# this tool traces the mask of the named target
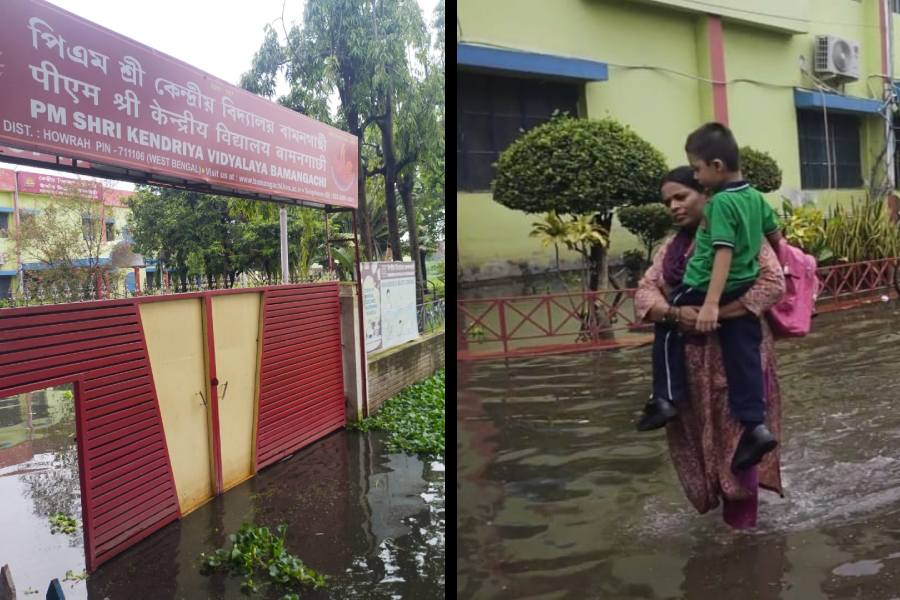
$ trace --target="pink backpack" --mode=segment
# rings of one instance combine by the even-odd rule
[[[786,287],[786,291],[782,299],[767,312],[768,321],[775,337],[801,337],[809,334],[817,294],[819,289],[815,258],[805,253],[800,249],[782,241],[777,250],[778,255],[784,271]]]

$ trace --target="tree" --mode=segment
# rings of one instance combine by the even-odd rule
[[[782,180],[782,173],[777,163],[768,153],[748,147],[740,148],[741,170],[745,180],[762,192],[767,193],[780,189]]]
[[[409,182],[401,183],[403,167],[414,163],[416,159],[402,155],[397,129],[416,78],[412,73],[423,64],[421,57],[428,46],[428,35],[416,0],[321,0],[307,5],[302,26],[283,30],[283,43],[272,27],[267,27],[264,40],[241,84],[245,89],[270,98],[275,94],[275,83],[282,74],[290,85],[290,92],[278,100],[281,104],[347,130],[359,139],[359,220],[364,256],[374,259],[376,252],[373,225],[369,220],[367,178],[382,176],[390,246],[398,260],[402,254],[400,246],[401,228],[398,218],[397,192],[410,189]],[[441,1],[435,17],[441,56],[443,52],[443,5]],[[327,99],[336,94],[340,101],[338,115],[329,115]],[[379,131],[374,143],[367,131],[373,126]]]
[[[421,79],[415,78],[399,91],[399,97],[396,134],[398,155],[400,159],[396,169],[399,174],[398,188],[402,201],[409,236],[410,254],[415,265],[417,289],[417,304],[423,304],[425,280],[420,253],[420,233],[414,193],[417,189],[416,183],[427,162],[432,170],[439,164],[443,172],[444,152],[443,97],[444,93],[443,65],[432,61],[426,48],[421,50],[417,60],[424,66],[424,75]]]
[[[644,246],[647,252],[646,260],[651,262],[653,248],[666,236],[673,226],[672,218],[668,209],[663,204],[654,203],[642,205],[621,207],[618,212],[618,218],[623,227],[635,235]]]
[[[492,189],[494,199],[505,206],[528,213],[554,212],[569,215],[574,220],[580,216],[591,215],[594,226],[605,233],[607,241],[590,245],[589,289],[596,290],[606,282],[606,251],[614,212],[617,207],[654,201],[658,198],[660,181],[666,170],[665,160],[661,153],[629,128],[611,119],[591,120],[557,116],[549,122],[532,129],[513,142],[500,156]]]
[[[130,209],[129,224],[136,251],[146,256],[155,256],[157,260],[157,287],[161,282],[161,273],[173,268],[181,284],[182,290],[186,290],[190,270],[189,259],[196,269],[196,253],[204,248],[202,238],[207,235],[215,216],[206,214],[211,205],[202,202],[202,194],[166,188],[157,188],[149,186],[139,186],[136,193],[127,202]]]
[[[303,25],[284,30],[284,46],[273,29],[267,26],[265,40],[254,57],[251,69],[241,78],[241,85],[248,90],[271,98],[275,92],[275,82],[282,74],[290,85],[290,93],[278,101],[290,108],[344,128],[359,139],[359,218],[365,256],[371,257],[375,252],[366,210],[365,179],[376,172],[367,168],[363,146],[367,127],[380,118],[386,118],[392,99],[385,93],[392,90],[407,65],[405,42],[418,9],[413,0],[320,0],[306,4]],[[334,92],[340,99],[339,115],[331,120],[326,103]]]
[[[135,250],[159,260],[157,273],[163,270],[175,270],[182,291],[204,279],[209,287],[232,287],[239,276],[246,275],[255,283],[270,284],[280,279],[280,226],[277,205],[160,188],[143,187],[128,201],[132,212],[130,220]],[[311,262],[326,260],[324,212],[310,208],[288,207],[288,254],[289,272],[293,278],[309,278]],[[328,225],[336,234],[340,226],[333,222]],[[161,284],[158,275],[156,285]]]
[[[416,88],[419,83],[412,73],[415,63],[410,60],[411,53],[418,62],[427,66],[428,34],[418,4],[413,0],[376,0],[373,4],[373,23],[375,34],[383,41],[378,46],[379,55],[373,66],[373,78],[371,82],[371,105],[374,111],[372,120],[381,132],[382,166],[372,171],[381,173],[384,178],[386,208],[388,213],[389,243],[395,260],[402,260],[396,196],[399,175],[405,166],[416,161],[415,149],[403,156],[398,155],[397,120],[408,113],[407,107],[415,101]],[[424,132],[418,132],[420,141]]]
[[[19,238],[24,258],[36,261],[42,265],[38,273],[30,274],[26,287],[47,287],[55,292],[69,289],[69,294],[83,298],[90,297],[92,289],[94,297],[99,297],[113,270],[107,265],[101,265],[101,258],[107,245],[103,239],[102,202],[85,191],[85,183],[76,182],[71,184],[49,204],[36,214],[28,214],[21,221],[19,228]]]

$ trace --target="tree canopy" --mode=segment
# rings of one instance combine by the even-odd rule
[[[129,226],[136,251],[159,262],[157,274],[164,270],[174,271],[183,289],[190,282],[202,277],[210,287],[232,287],[239,276],[245,276],[253,283],[272,283],[280,278],[280,233],[277,207],[271,205],[163,188],[142,187],[128,202],[131,212]],[[327,269],[326,237],[323,211],[307,208],[289,207],[289,267],[292,279],[305,279],[311,277],[311,265],[317,261]],[[339,224],[333,221],[328,224],[334,237],[340,233]]]

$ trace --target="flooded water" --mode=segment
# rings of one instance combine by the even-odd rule
[[[199,555],[228,545],[227,535],[236,532],[244,522],[273,528],[282,523],[288,524],[286,548],[329,579],[328,589],[314,591],[298,590],[303,599],[385,598],[443,598],[445,582],[445,481],[444,464],[385,451],[382,433],[337,432],[269,468],[100,567],[85,581],[63,581],[67,570],[82,574],[84,563],[76,450],[63,426],[59,435],[28,458],[0,469],[0,494],[4,509],[0,514],[0,564],[10,563],[20,599],[43,597],[52,578],[60,578],[67,600],[86,598],[118,600],[217,599],[247,598],[240,590],[241,579],[222,575],[207,576],[200,572]],[[77,516],[80,525],[76,536],[52,535],[47,515],[63,511]],[[252,598],[282,598],[284,590],[271,589]],[[8,446],[22,452],[21,440]],[[40,595],[25,594],[26,590],[38,590]]]
[[[722,523],[720,509],[701,516],[688,504],[670,462],[663,432],[637,433],[632,427],[650,387],[649,348],[461,365],[458,383],[458,597],[469,599],[660,598],[720,599],[900,598],[900,359],[900,307],[893,303],[818,317],[810,337],[778,344],[779,374],[784,395],[782,455],[785,498],[761,491],[759,527],[750,533],[735,533]]]
[[[445,493],[444,464],[386,452],[381,435],[339,431],[269,468],[100,567],[86,582],[90,599],[229,599],[248,598],[240,592],[240,578],[200,574],[198,556],[228,545],[227,537],[245,523],[274,527],[283,522],[288,525],[286,548],[309,566],[329,577],[329,588],[316,591],[299,590],[302,599],[391,598],[442,598],[444,593],[444,499]],[[284,593],[273,589],[251,597],[280,599]]]
[[[70,385],[0,400],[0,500],[3,508],[0,512],[0,565],[9,564],[19,598],[43,597],[52,578],[65,579],[67,598],[83,598],[87,594],[83,580],[85,564],[81,527],[71,534],[54,531],[50,516],[62,514],[81,522],[81,507],[77,447],[75,442],[74,407]]]

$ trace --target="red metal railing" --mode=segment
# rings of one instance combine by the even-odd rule
[[[855,300],[863,299],[877,292],[894,292],[895,273],[900,262],[900,258],[890,258],[871,261],[852,263],[820,268],[818,272],[820,280],[820,289],[817,304],[828,310],[830,304],[842,304],[849,300],[852,306],[856,304]]]
[[[625,289],[478,299],[457,300],[457,360],[468,360],[552,354],[638,345],[651,340],[650,327],[636,318],[633,302],[635,289]],[[876,294],[893,293],[896,269],[900,266],[900,259],[893,258],[819,268],[820,288],[817,305],[821,312],[847,308],[871,301]]]
[[[459,300],[457,304],[458,342],[458,360],[513,356],[528,356],[621,346],[645,342],[647,338],[646,326],[635,319],[633,304],[634,289],[563,293],[528,296]]]

